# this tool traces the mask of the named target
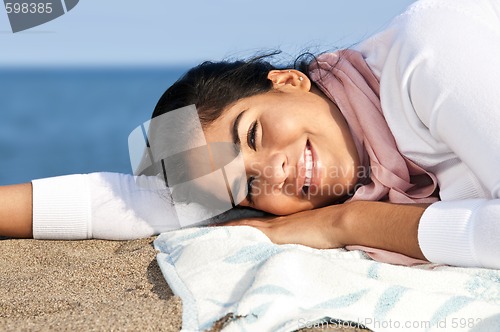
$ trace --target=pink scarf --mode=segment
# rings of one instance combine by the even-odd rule
[[[387,201],[395,203],[431,203],[438,200],[433,194],[437,187],[436,177],[401,154],[398,149],[394,138],[383,115],[379,95],[380,85],[378,80],[366,63],[361,53],[353,50],[343,50],[334,53],[322,54],[310,67],[310,77],[331,100],[336,103],[346,120],[353,136],[362,166],[370,167],[370,182],[357,190],[350,200],[356,200]],[[406,256],[370,248],[362,247],[375,259],[385,261],[384,257],[386,253],[390,254],[391,263],[409,265],[411,261],[401,260],[401,256]]]

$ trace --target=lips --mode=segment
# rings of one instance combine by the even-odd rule
[[[305,166],[306,170],[305,177],[304,186],[310,187],[313,171],[313,161],[311,149],[309,144],[306,145],[305,154]]]
[[[307,141],[302,154],[298,162],[297,167],[297,194],[304,193],[302,194],[307,194],[310,186],[313,181],[314,167],[314,161],[312,149],[309,141]]]

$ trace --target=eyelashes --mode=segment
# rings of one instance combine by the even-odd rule
[[[254,196],[253,187],[253,182],[255,179],[256,178],[252,176],[250,177],[249,178],[247,184],[247,194],[246,198],[249,203],[249,204],[253,205],[253,194]]]
[[[257,133],[258,121],[254,121],[250,126],[247,132],[247,143],[249,147],[256,151],[256,139]]]
[[[247,143],[249,147],[255,151],[256,151],[256,139],[257,135],[258,121],[254,121],[250,126],[247,132]],[[247,194],[246,198],[250,204],[253,204],[253,197],[254,193],[253,188],[253,183],[256,177],[250,176],[247,182]]]

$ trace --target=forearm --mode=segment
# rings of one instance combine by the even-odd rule
[[[31,183],[5,186],[0,187],[0,236],[23,238],[32,238],[32,188]]]
[[[247,225],[259,228],[275,243],[280,244],[294,243],[320,249],[338,248],[350,245],[358,245],[386,250],[399,253],[416,258],[424,258],[418,243],[418,232],[419,220],[427,205],[406,205],[366,201],[357,201],[337,205],[333,205],[317,209],[305,211],[286,216],[265,218],[253,218],[229,222],[224,225]]]
[[[341,219],[333,223],[333,232],[338,232],[338,240],[343,246],[352,245],[359,245],[386,250],[403,254],[414,258],[425,259],[418,242],[418,229],[420,219],[428,204],[396,204],[380,202],[357,201],[344,204],[344,212]]]

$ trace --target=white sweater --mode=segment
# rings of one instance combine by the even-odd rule
[[[433,262],[464,266],[490,266],[500,268],[500,21],[500,0],[424,0],[415,3],[405,12],[396,18],[387,29],[360,44],[358,48],[364,55],[369,66],[380,79],[382,109],[400,150],[405,155],[437,176],[440,189],[441,202],[429,206],[420,221],[418,234],[420,246],[426,258]]]
[[[401,152],[420,165],[436,174],[439,183],[441,200],[427,208],[420,222],[418,237],[423,254],[432,262],[463,266],[480,266],[500,268],[500,97],[500,0],[422,0],[412,5],[406,12],[395,18],[388,28],[357,46],[376,75],[380,77],[382,109]],[[164,200],[163,188],[153,182],[150,190],[137,185],[133,177],[115,173],[95,173],[84,175],[72,175],[33,181],[33,235],[39,239],[83,239],[87,238],[128,239],[148,236],[179,227],[168,220],[172,212]]]

